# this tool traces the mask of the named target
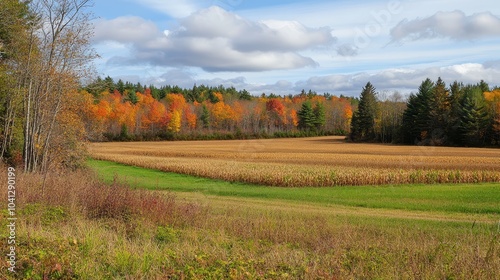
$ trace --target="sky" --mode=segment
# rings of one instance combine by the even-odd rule
[[[449,84],[456,80],[466,83],[488,82],[491,86],[500,85],[500,6],[496,0],[454,1],[409,0],[337,1],[316,0],[310,1],[286,0],[269,1],[255,0],[96,0],[91,10],[95,16],[93,46],[101,57],[95,61],[98,75],[149,85],[178,85],[189,89],[195,84],[234,86],[237,90],[246,89],[254,95],[273,93],[283,95],[299,93],[302,89],[338,95],[358,96],[366,83],[371,82],[383,95],[396,91],[406,94],[416,92],[421,82],[427,78],[435,80],[439,77]]]

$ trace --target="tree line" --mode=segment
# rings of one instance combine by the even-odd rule
[[[387,142],[422,145],[481,146],[499,145],[500,139],[500,88],[490,89],[489,85],[483,81],[476,84],[465,84],[456,81],[448,86],[439,78],[435,82],[430,79],[423,81],[415,94],[411,94],[405,103],[385,101],[380,101],[374,86],[369,82],[362,91],[358,108],[353,115],[351,126],[350,138],[352,141]]]
[[[89,139],[93,141],[108,140],[151,140],[174,139],[232,139],[274,137],[286,137],[339,134],[344,135],[349,131],[352,112],[359,100],[355,98],[326,94],[320,95],[312,91],[292,95],[282,96],[273,94],[257,96],[252,96],[245,90],[238,91],[234,87],[194,85],[193,88],[185,89],[174,86],[157,87],[153,86],[144,87],[140,83],[134,84],[122,81],[114,82],[111,77],[97,79],[79,91],[84,100],[86,126],[89,130]]]

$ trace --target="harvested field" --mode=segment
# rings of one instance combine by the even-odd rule
[[[500,149],[406,146],[370,144],[345,143],[342,137],[316,137],[314,138],[219,141],[165,142],[142,142],[96,143],[90,144],[90,151],[94,158],[165,171],[236,182],[242,182],[265,185],[291,187],[354,185],[369,185],[421,183],[455,183],[500,182]]]

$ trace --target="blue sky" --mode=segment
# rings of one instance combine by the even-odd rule
[[[493,85],[500,85],[500,7],[495,0],[461,1],[400,0],[350,1],[303,1],[197,0],[116,0],[112,1],[96,1],[92,11],[98,17],[94,22],[95,30],[94,47],[102,57],[95,62],[100,75],[146,84],[163,85],[167,84],[191,87],[196,84],[235,86],[238,90],[244,88],[257,95],[261,93],[296,94],[302,89],[357,96],[366,82],[371,81],[379,91],[389,93],[397,90],[403,93],[415,91],[422,80],[428,77],[435,80],[440,76],[448,83],[458,80],[467,83],[475,83],[482,79]]]

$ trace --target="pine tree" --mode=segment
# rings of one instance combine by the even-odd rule
[[[116,84],[116,89],[122,94],[124,94],[125,90],[125,85],[123,81],[124,80],[119,79],[117,83]]]
[[[203,105],[201,117],[200,117],[204,128],[206,128],[206,129],[210,127],[210,114],[208,108],[205,106],[207,105]]]
[[[250,93],[245,89],[243,89],[240,93],[239,99],[242,100],[252,100],[252,97]]]
[[[299,128],[307,130],[310,130],[315,127],[315,116],[314,111],[312,107],[311,102],[308,100],[303,103],[301,108],[298,113],[299,119]]]
[[[451,105],[450,94],[441,78],[439,78],[434,87],[431,98],[430,97],[429,117],[430,145],[444,145],[447,141],[447,136],[450,129],[450,123]]]
[[[362,91],[359,104],[358,109],[353,115],[351,126],[351,139],[354,141],[371,141],[375,139],[375,121],[377,114],[378,108],[375,89],[372,84],[368,82]]]
[[[464,97],[464,87],[463,83],[459,83],[457,80],[450,85],[450,116],[448,122],[448,142],[455,144],[461,143],[461,138],[459,129],[460,129],[461,102]]]
[[[103,80],[106,90],[109,91],[111,93],[113,93],[115,89],[115,84],[113,79],[109,76],[107,76],[106,78],[105,76],[104,82]]]
[[[195,83],[191,91],[188,91],[188,93],[186,97],[186,101],[191,102],[198,101],[200,96],[200,92],[196,84],[197,83]]]
[[[429,110],[434,88],[434,84],[430,79],[426,79],[419,87],[419,91],[417,95],[411,95],[407,104],[407,108],[403,114],[402,137],[404,143],[410,144],[421,143],[429,139],[428,138],[430,129],[429,125],[430,123],[430,117]]]
[[[314,118],[314,124],[317,130],[321,130],[321,129],[325,124],[325,108],[323,104],[319,102],[317,102],[313,110]]]
[[[485,144],[486,134],[489,124],[489,116],[484,102],[484,98],[481,91],[482,91],[480,87],[468,87],[466,90],[465,96],[461,104],[460,129],[463,143],[470,146],[480,146]]]
[[[491,91],[490,90],[488,83],[487,83],[483,80],[481,80],[479,84],[478,85],[478,86],[481,90],[482,93],[487,92]]]
[[[127,96],[125,100],[130,102],[135,105],[138,101],[138,97],[135,91],[131,90],[133,91],[128,91],[126,92]]]

